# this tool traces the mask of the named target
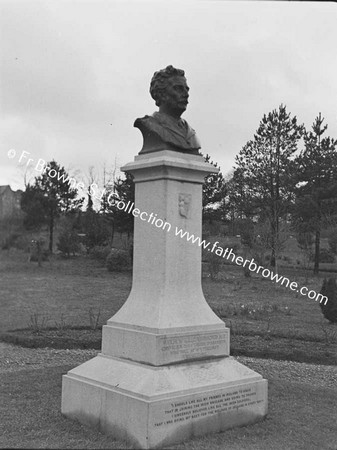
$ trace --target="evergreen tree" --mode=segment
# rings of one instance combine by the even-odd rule
[[[127,233],[129,236],[133,234],[134,226],[134,218],[133,214],[117,208],[118,201],[122,201],[126,206],[130,201],[130,207],[135,200],[135,185],[131,173],[125,172],[125,178],[118,177],[114,183],[112,190],[115,194],[115,198],[111,194],[111,192],[107,192],[105,196],[102,200],[102,208],[106,208],[106,213],[109,218],[113,220],[113,225],[115,230],[121,233]]]
[[[236,166],[234,176],[234,180],[238,187],[237,200],[239,208],[246,217],[257,217],[269,226],[270,234],[269,244],[271,252],[271,265],[275,267],[277,255],[280,247],[279,231],[280,225],[280,218],[286,217],[294,197],[296,167],[292,157],[297,150],[298,142],[304,133],[304,126],[298,124],[296,116],[292,117],[286,110],[286,106],[280,105],[279,110],[274,110],[263,117],[253,140],[249,141],[242,149],[236,159]]]
[[[215,220],[221,220],[222,216],[226,213],[226,186],[224,178],[220,170],[218,173],[212,173],[206,176],[204,181],[203,188],[202,204],[203,210],[203,223],[207,222],[211,223]],[[207,154],[204,158],[206,162],[210,163],[216,167],[219,165],[210,160],[210,155]]]
[[[320,112],[312,126],[312,131],[306,132],[304,136],[304,140],[305,148],[300,154],[297,159],[298,171],[298,185],[296,203],[294,213],[294,222],[299,231],[304,232],[313,232],[315,236],[314,269],[314,273],[318,273],[319,269],[319,263],[321,230],[327,218],[336,213],[337,207],[337,160],[336,147],[337,141],[329,137],[321,138],[327,128],[327,124],[323,126],[324,117],[323,119]]]
[[[108,244],[110,239],[110,227],[105,219],[104,214],[95,211],[91,208],[88,208],[86,212],[83,215],[83,230],[85,235],[84,242],[88,253],[94,246],[104,246]]]
[[[232,179],[228,183],[228,190],[229,202],[231,206],[231,210],[232,220],[239,220],[252,219],[259,211],[256,207],[254,203],[254,198],[249,187],[249,185],[245,176],[245,171],[241,167],[237,167],[234,171]]]
[[[24,226],[29,229],[39,230],[46,222],[46,214],[47,204],[46,199],[42,192],[36,184],[33,185],[27,184],[26,189],[22,194],[21,199],[21,210],[25,212],[24,221]]]
[[[67,180],[70,178],[64,168],[59,165],[53,160],[47,166],[47,168],[40,176],[36,177],[33,185],[28,184],[24,193],[23,191],[21,202],[21,207],[26,214],[25,223],[27,227],[39,227],[47,223],[49,230],[49,250],[52,254],[53,246],[53,237],[55,222],[56,218],[63,212],[66,213],[79,207],[82,203],[84,199],[77,199],[77,189],[72,188]]]

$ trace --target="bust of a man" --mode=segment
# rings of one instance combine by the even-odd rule
[[[169,65],[165,69],[155,72],[152,78],[150,86],[150,93],[159,109],[150,116],[139,118],[135,121],[134,126],[139,128],[142,133],[144,141],[140,154],[148,153],[163,150],[171,150],[193,154],[199,154],[200,144],[195,132],[181,116],[187,107],[189,95],[189,88],[186,80],[184,71]]]

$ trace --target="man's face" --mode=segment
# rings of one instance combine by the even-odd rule
[[[189,88],[187,84],[186,78],[182,76],[175,76],[168,79],[168,84],[166,88],[165,92],[162,97],[161,105],[161,109],[170,114],[176,116],[180,117],[182,113],[186,110],[188,102],[189,94],[188,95]]]

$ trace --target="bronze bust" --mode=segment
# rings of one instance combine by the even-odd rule
[[[171,150],[193,154],[199,154],[200,144],[195,132],[181,116],[187,107],[189,95],[189,88],[186,80],[184,70],[175,68],[171,65],[164,69],[156,72],[152,78],[150,86],[150,93],[156,104],[160,110],[149,116],[138,118],[133,125],[141,130],[144,140],[142,149],[139,154],[143,154],[163,150]]]

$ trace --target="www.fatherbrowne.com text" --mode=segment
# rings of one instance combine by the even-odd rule
[[[247,267],[252,272],[260,273],[265,278],[269,278],[277,283],[284,284],[292,290],[317,301],[318,300],[325,305],[328,301],[328,297],[309,289],[305,286],[299,287],[298,282],[292,282],[287,278],[259,265],[254,259],[245,259],[240,256],[236,256],[231,248],[223,248],[218,246],[219,242],[211,243],[201,239],[201,238],[181,229],[175,227],[175,236],[197,245],[202,248],[214,253],[218,256],[235,263],[243,267]],[[171,232],[171,224],[157,217],[157,214],[151,212],[150,214],[135,207],[133,202],[129,201],[126,205],[115,192],[110,192],[107,199],[108,204],[116,206],[118,210],[123,210],[128,213],[132,213],[134,217],[147,222],[167,232]],[[35,170],[41,173],[47,173],[49,177],[56,178],[63,183],[69,183],[73,188],[84,189],[84,183],[79,182],[65,174],[58,173],[55,169],[49,167],[44,159],[39,159],[35,166]],[[106,193],[106,189],[102,190],[101,195],[97,197],[97,184],[93,183],[88,189],[88,194],[95,197],[97,200],[101,200]],[[19,159],[19,164],[27,158],[26,166],[30,165],[35,160],[28,158],[29,152],[23,151]],[[8,157],[12,159],[16,156],[16,151],[12,149],[8,151]]]
[[[297,282],[292,282],[287,278],[259,265],[254,259],[245,259],[240,256],[236,256],[231,248],[223,248],[217,245],[220,242],[211,243],[189,234],[188,232],[176,227],[175,231],[175,235],[201,247],[215,253],[218,256],[235,263],[243,267],[248,267],[249,270],[253,272],[260,273],[263,277],[268,278],[275,282],[290,288],[293,291],[299,292],[302,296],[307,296],[312,299],[318,300],[325,305],[328,301],[328,297],[309,289],[303,285],[300,289]]]
[[[254,259],[245,259],[240,256],[236,256],[232,248],[223,248],[217,245],[220,243],[218,241],[214,243],[208,242],[180,228],[175,227],[175,236],[197,245],[202,248],[214,253],[218,256],[235,263],[243,267],[248,267],[249,270],[253,272],[259,273],[265,278],[269,278],[275,282],[290,288],[293,291],[298,292],[302,295],[310,298],[325,304],[328,302],[328,297],[309,289],[305,286],[299,287],[298,283],[294,281],[292,282],[287,278],[259,265]],[[167,232],[170,232],[172,227],[170,223],[159,218],[152,212],[149,214],[134,207],[134,203],[129,202],[126,204],[122,201],[118,201],[116,205],[118,209],[123,210],[128,213],[132,213],[134,217],[147,222]]]

